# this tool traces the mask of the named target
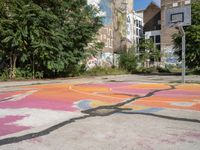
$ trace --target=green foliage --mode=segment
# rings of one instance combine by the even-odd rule
[[[131,48],[126,52],[127,51],[122,51],[121,55],[120,53],[119,63],[119,67],[123,69],[129,71],[127,72],[134,73],[136,71],[137,65],[137,58],[135,54],[135,50],[133,46],[132,48]]]
[[[195,68],[194,71],[193,69],[191,73],[195,75],[200,75],[200,68]]]
[[[103,67],[98,66],[96,67],[91,69],[83,73],[84,76],[95,76],[110,75],[117,75],[126,74],[127,72],[125,70],[117,68],[113,68]]]
[[[136,71],[136,73],[140,74],[144,74],[157,73],[157,71],[155,67],[145,68],[147,67],[138,67]]]
[[[200,60],[199,62],[200,54],[200,1],[198,0],[192,2],[192,25],[187,27],[185,27],[186,37],[186,64],[188,68],[192,69],[199,68],[200,66]],[[173,37],[176,51],[175,54],[179,56],[179,60],[181,61],[181,38],[180,34],[174,34]]]
[[[165,68],[161,67],[158,67],[157,69],[159,73],[171,73],[170,68],[166,67]]]
[[[154,62],[159,62],[160,57],[161,59],[161,54],[160,50],[159,50],[155,47],[154,43],[151,39],[147,39],[143,38],[140,41],[140,43],[138,47],[139,47],[140,53],[140,60],[139,58],[140,62],[144,65],[142,66],[145,67],[145,63],[148,59]]]
[[[88,5],[86,0],[79,0],[67,1],[69,0],[58,1],[20,0],[13,0],[8,2],[7,0],[1,0],[0,5],[0,63],[6,62],[2,69],[9,69],[9,77],[14,78],[18,76],[19,71],[21,76],[32,76],[33,78],[38,77],[54,77],[65,76],[73,74],[75,68],[77,68],[79,62],[85,58],[88,52],[87,48],[89,43],[95,40],[96,34],[102,25],[102,19],[97,16],[98,10]],[[93,46],[100,46],[97,41]],[[24,68],[25,72],[16,68]]]

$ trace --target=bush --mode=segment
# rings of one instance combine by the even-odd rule
[[[153,73],[157,72],[156,68],[152,67],[151,68],[139,67],[138,69],[137,67],[136,73],[142,73],[147,74],[152,73],[155,72]]]
[[[158,67],[157,69],[159,73],[171,73],[170,69],[168,67],[162,68],[163,67]]]
[[[200,68],[197,68],[193,70],[192,73],[192,74],[196,75],[200,75]]]
[[[123,69],[128,71],[130,73],[134,73],[136,72],[137,64],[137,59],[135,53],[133,49],[129,49],[129,50],[128,52],[124,52],[120,55],[119,62],[119,67]]]
[[[91,69],[83,73],[83,75],[90,76],[95,76],[110,75],[115,75],[126,74],[127,72],[125,70],[116,68],[100,67],[98,66],[96,67]]]
[[[3,71],[0,75],[0,80],[5,81],[8,79],[9,79],[9,70],[7,69]]]

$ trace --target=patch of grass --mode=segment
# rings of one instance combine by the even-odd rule
[[[124,69],[115,68],[101,67],[97,67],[93,68],[87,71],[82,74],[84,76],[96,76],[111,75],[118,75],[127,74],[127,71],[123,70]]]

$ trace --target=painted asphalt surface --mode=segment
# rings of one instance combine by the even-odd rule
[[[16,143],[30,139],[40,137],[51,134],[63,126],[67,127],[67,126],[75,121],[95,116],[108,116],[112,114],[141,114],[159,115],[159,112],[163,112],[172,110],[193,112],[195,114],[200,114],[200,84],[171,85],[159,83],[155,84],[133,83],[115,83],[83,84],[51,84],[43,85],[21,86],[14,90],[1,92],[0,95],[0,147],[9,144]],[[188,114],[189,118],[177,117],[173,120],[178,120],[192,122],[197,125],[197,130],[193,135],[193,140],[191,139],[191,144],[199,143],[197,144],[200,145],[200,117],[191,118]],[[158,116],[167,119],[173,119],[166,116]],[[173,145],[173,143],[167,143]]]

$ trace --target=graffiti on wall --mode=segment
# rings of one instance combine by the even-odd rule
[[[112,67],[114,64],[114,66],[118,66],[118,62],[119,56],[118,54],[115,54],[107,52],[108,53],[102,53],[96,56],[92,56],[87,59],[86,68],[89,69],[99,66],[104,67]]]
[[[164,51],[164,60],[165,64],[168,64],[175,65],[179,64],[178,59],[178,57],[174,55],[174,49],[171,47],[166,47]]]

